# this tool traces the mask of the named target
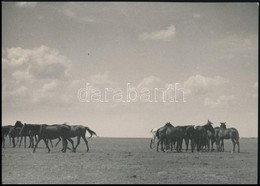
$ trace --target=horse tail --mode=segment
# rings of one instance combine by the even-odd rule
[[[97,134],[93,131],[87,127],[84,128],[89,132],[91,136],[88,138],[91,138],[93,134],[97,136]]]

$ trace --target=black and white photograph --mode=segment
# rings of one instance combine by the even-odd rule
[[[55,2],[47,1],[36,2],[2,1],[2,129],[2,184],[258,184],[258,78],[259,2],[134,2],[102,1]]]

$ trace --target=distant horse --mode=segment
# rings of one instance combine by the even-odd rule
[[[19,142],[19,138],[21,137],[19,133],[20,133],[21,128],[17,127],[16,129],[13,125],[11,128],[12,129],[10,129],[8,134],[11,139],[13,146],[14,149]],[[17,142],[15,144],[15,138],[17,138]],[[19,148],[21,144],[20,142],[19,146]]]
[[[220,151],[224,151],[224,139],[231,139],[233,144],[233,149],[232,153],[233,152],[235,151],[235,147],[236,143],[238,147],[238,152],[240,152],[239,141],[239,134],[237,129],[235,128],[226,128],[226,122],[221,122],[220,125],[221,123],[219,131],[218,146],[219,146],[218,150]],[[220,143],[221,141],[221,145]]]
[[[160,143],[161,145],[161,149],[164,153],[163,143],[166,142],[166,132],[167,128],[172,127],[174,126],[169,122],[168,121],[165,125],[157,130],[156,134],[157,140],[158,138],[157,145],[157,153],[158,151]]]
[[[93,131],[87,127],[86,126],[78,125],[70,125],[71,129],[70,127],[70,138],[77,137],[77,144],[74,149],[74,152],[76,152],[76,149],[80,143],[80,138],[84,138],[83,139],[85,142],[87,148],[87,152],[89,151],[88,140],[87,142],[86,135],[86,131],[88,131],[89,132],[91,136],[88,138],[91,138],[93,134],[97,136],[97,134]],[[60,141],[60,138],[59,141],[56,143],[55,148],[57,145]]]
[[[171,150],[173,150],[173,146],[172,144],[176,142],[177,142],[176,151],[178,152],[182,152],[182,145],[183,139],[185,136],[186,127],[184,126],[178,126],[174,127],[168,127],[166,130],[166,144],[170,144],[171,148]]]
[[[152,133],[152,137],[150,143],[150,147],[151,149],[155,146],[154,145],[156,138],[156,133],[158,129],[159,128],[155,128],[150,131]]]
[[[10,125],[7,125],[9,126],[2,126],[2,147],[5,148],[5,138],[9,133],[10,129],[14,126]],[[10,136],[9,139],[11,139]]]
[[[195,143],[195,130],[194,125],[188,125],[184,126],[185,128],[185,132],[184,136],[186,147],[186,152],[188,151],[189,141],[191,141],[191,149],[192,153],[194,151]]]
[[[212,131],[207,130],[208,137],[211,143],[211,151],[215,150],[213,148],[214,143],[216,143],[216,149],[218,146],[218,139],[219,127],[215,127],[214,129],[214,133],[210,132]]]
[[[214,133],[214,128],[212,126],[213,123],[208,120],[207,124],[206,124],[202,126],[196,126],[195,129],[196,132],[194,133],[196,134],[195,137],[195,141],[197,145],[197,151],[201,151],[203,146],[206,146],[207,147],[206,150],[209,151],[209,147],[210,145],[208,136],[207,131],[208,130],[213,133]]]
[[[68,142],[67,141],[68,139],[71,143],[72,145],[72,149],[74,152],[74,147],[73,140],[71,140],[70,135],[71,128],[70,126],[65,124],[49,125],[44,124],[40,126],[40,130],[39,132],[38,139],[33,150],[34,153],[36,149],[39,142],[42,140],[45,142],[46,146],[48,149],[48,153],[50,152],[50,148],[49,148],[47,140],[50,139],[56,139],[60,137],[61,137],[63,141],[63,145],[62,152],[66,152]]]
[[[35,142],[37,142],[37,136],[39,135],[41,124],[27,124],[25,123],[21,129],[20,131],[20,135],[24,135],[28,133],[29,133],[32,143],[31,148],[34,148],[34,142],[33,137],[35,138]],[[48,138],[47,142],[47,144],[49,140],[50,142],[53,149],[53,144],[51,138],[50,141]],[[70,149],[69,147],[66,148]],[[60,136],[59,139],[60,141]]]
[[[21,121],[16,121],[15,126],[14,124],[14,129],[20,129],[20,132],[17,131],[15,135],[20,136],[20,140],[19,147],[21,146],[21,143],[24,136],[24,147],[26,147],[26,137],[29,137],[30,143],[31,144],[27,147],[29,148],[31,147],[32,149],[34,145],[34,141],[33,137],[35,137],[35,140],[37,140],[36,136],[37,135],[28,130],[25,131],[25,130],[21,133],[22,128],[23,130],[24,124],[23,125]]]

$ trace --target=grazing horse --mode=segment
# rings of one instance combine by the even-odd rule
[[[195,143],[195,130],[194,125],[188,125],[184,126],[185,128],[185,132],[184,136],[186,147],[186,152],[188,151],[189,141],[191,141],[191,149],[192,153],[194,151]]]
[[[9,126],[2,126],[2,147],[5,148],[5,138],[9,133],[10,129],[14,126],[11,125],[7,125]],[[10,137],[9,135],[9,139],[12,139]]]
[[[158,151],[159,145],[161,142],[161,149],[164,153],[163,142],[167,141],[166,140],[166,132],[167,128],[171,127],[175,127],[169,122],[168,121],[165,125],[157,130],[156,134],[157,140],[158,138],[157,145],[157,153]]]
[[[186,127],[184,126],[177,126],[175,127],[168,127],[166,130],[166,144],[171,144],[171,150],[173,150],[173,147],[172,145],[176,140],[177,144],[176,148],[177,152],[181,152],[182,150],[182,145],[183,139],[185,135]]]
[[[235,128],[226,128],[226,122],[220,122],[221,125],[220,125],[218,141],[218,146],[219,146],[218,150],[220,151],[224,151],[224,139],[231,139],[233,144],[233,149],[232,153],[233,152],[235,151],[235,147],[236,143],[238,147],[238,152],[240,152],[239,141],[239,134],[237,129]],[[220,143],[221,141],[221,145]]]
[[[63,141],[63,145],[62,152],[66,152],[68,142],[67,141],[68,139],[71,143],[72,145],[72,149],[74,152],[74,146],[73,142],[70,137],[71,126],[65,124],[49,125],[44,124],[40,126],[40,130],[39,132],[38,139],[33,150],[34,153],[36,149],[39,142],[42,140],[45,142],[46,146],[48,149],[48,153],[50,152],[50,148],[49,148],[47,140],[50,139],[56,139],[60,137],[61,137]]]
[[[84,138],[83,139],[85,142],[87,148],[87,152],[89,151],[88,140],[87,142],[86,135],[86,131],[88,131],[89,132],[91,136],[88,138],[91,138],[93,134],[97,136],[97,134],[93,131],[87,127],[86,126],[78,125],[70,125],[71,129],[70,127],[70,138],[77,137],[77,144],[74,149],[74,152],[76,152],[76,149],[80,143],[80,138]],[[55,148],[57,145],[60,141],[60,138],[59,141],[56,143]]]
[[[203,146],[205,146],[208,148],[205,150],[209,151],[209,140],[208,136],[207,131],[208,130],[213,133],[214,133],[214,129],[212,125],[213,123],[208,120],[207,124],[206,124],[202,126],[196,126],[195,129],[196,132],[195,141],[197,145],[197,151],[201,151]]]
[[[150,143],[150,147],[151,149],[155,146],[154,145],[156,138],[156,133],[158,129],[159,128],[155,128],[150,131],[152,133],[152,137]]]

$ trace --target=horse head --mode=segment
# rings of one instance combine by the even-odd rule
[[[220,128],[225,128],[226,130],[226,122],[220,122]]]
[[[207,131],[208,130],[214,134],[214,129],[212,125],[213,123],[212,122],[208,120],[207,124],[205,126],[207,127]]]
[[[23,126],[22,122],[20,121],[16,121],[16,122],[14,126],[15,128],[19,127],[22,128]]]
[[[173,125],[169,122],[168,121],[165,125],[165,127],[173,127]]]

